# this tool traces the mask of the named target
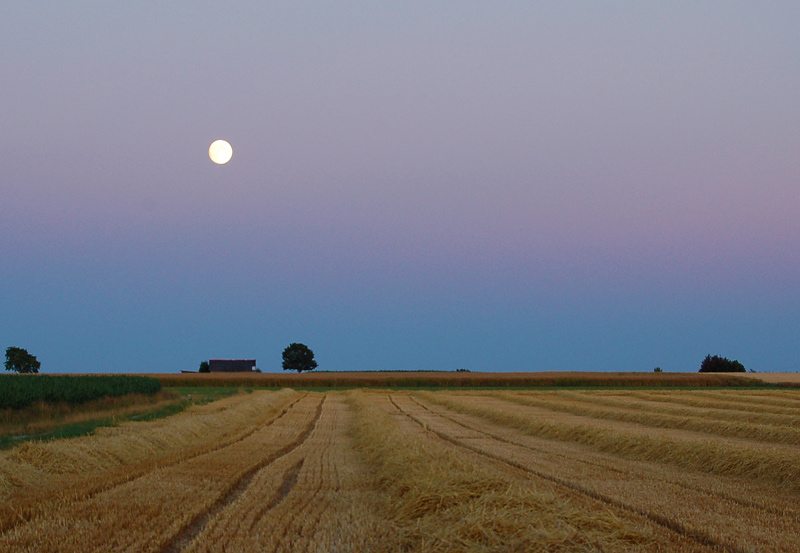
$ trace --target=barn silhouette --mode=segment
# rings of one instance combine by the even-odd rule
[[[256,359],[209,359],[209,372],[253,372],[256,367]]]

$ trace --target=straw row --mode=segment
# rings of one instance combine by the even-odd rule
[[[752,423],[782,427],[800,428],[800,415],[779,414],[749,411],[745,413],[728,405],[718,406],[710,401],[701,407],[669,403],[665,401],[656,401],[636,396],[630,392],[625,391],[607,392],[572,392],[560,391],[556,394],[552,394],[546,397],[553,399],[571,400],[579,403],[626,409],[638,412],[663,414],[684,417],[717,421],[728,421],[739,418]],[[671,395],[675,397],[688,396],[693,396],[693,392],[683,391],[675,391]]]
[[[274,394],[237,395],[206,405],[193,407],[175,416],[148,422],[130,422],[117,427],[101,428],[92,436],[41,443],[30,442],[0,453],[0,529],[4,531],[38,514],[51,512],[59,503],[86,498],[105,489],[122,484],[145,473],[230,445],[246,437],[281,414],[282,410],[301,396],[297,393],[288,390]]]
[[[365,469],[357,460],[346,433],[352,416],[339,393],[326,395],[325,407],[315,428],[305,441],[282,458],[260,470],[240,496],[212,519],[190,544],[181,551],[188,553],[249,553],[253,551],[301,552],[322,551],[343,551],[348,545],[359,544],[361,551],[375,551],[380,533],[375,531],[380,525],[364,508],[370,504],[372,491],[365,483],[368,479]],[[340,524],[344,520],[349,520],[351,524]]]
[[[650,524],[647,520],[620,512],[584,495],[574,493],[550,482],[498,464],[492,460],[450,446],[398,411],[384,395],[353,393],[351,401],[359,416],[354,436],[360,452],[372,467],[391,499],[388,514],[402,539],[396,550],[441,552],[470,551],[655,551],[668,549],[674,551],[704,551],[702,546]]]
[[[782,552],[797,551],[800,520],[800,447],[786,438],[796,431],[791,413],[766,413],[756,424],[748,421],[748,409],[761,400],[785,411],[794,398],[783,391],[723,393],[596,391],[566,392],[389,391],[299,392],[287,391],[240,394],[161,420],[106,429],[93,436],[18,447],[0,455],[5,530],[0,536],[0,551],[114,552],[131,551],[148,553],[341,552],[571,551]],[[764,435],[742,437],[745,428],[758,428]],[[717,418],[723,408],[737,423]]]
[[[648,392],[631,392],[631,396],[646,400],[693,407],[723,409],[741,413],[750,413],[758,415],[767,414],[779,414],[793,416],[798,416],[800,411],[796,408],[779,403],[778,405],[771,404],[768,397],[756,403],[739,401],[737,394],[732,394],[720,396],[706,396],[696,392],[677,394],[658,391]]]
[[[583,400],[588,394],[563,397],[559,395],[497,393],[496,396],[513,402],[549,410],[599,419],[629,422],[651,427],[678,429],[719,436],[741,438],[779,444],[800,445],[800,427],[764,425],[755,423],[749,418],[740,413],[729,414],[726,420],[716,420],[688,415],[677,415],[661,412],[642,410],[638,405],[620,404],[616,408],[594,405]]]
[[[160,551],[172,543],[176,535],[182,535],[190,524],[211,509],[246,477],[286,449],[294,447],[317,418],[321,398],[308,396],[296,403],[283,415],[244,438],[229,445],[144,474],[124,484],[112,487],[82,500],[68,502],[24,524],[19,525],[0,537],[0,550],[19,551],[105,552],[111,550]]]
[[[783,486],[794,491],[800,491],[800,482],[795,476],[800,473],[800,451],[796,447],[764,446],[750,442],[730,440],[715,440],[678,430],[645,428],[632,424],[605,421],[559,414],[498,399],[485,398],[480,403],[445,394],[424,396],[430,400],[464,413],[474,414],[517,429],[533,436],[582,444],[595,450],[634,460],[655,461],[679,468],[719,475],[737,477]]]
[[[635,461],[593,451],[579,444],[537,438],[480,417],[467,415],[443,407],[428,394],[421,394],[424,399],[392,396],[399,407],[426,427],[451,442],[526,470],[630,511],[643,514],[655,522],[700,541],[733,551],[795,551],[797,543],[795,528],[800,522],[800,510],[797,506],[797,494],[775,487],[752,482],[727,479],[701,473],[688,473],[662,463]],[[470,405],[483,404],[484,398],[471,396]]]

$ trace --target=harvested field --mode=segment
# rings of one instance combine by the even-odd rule
[[[765,382],[775,384],[791,384],[796,386],[800,386],[800,372],[796,372],[792,373],[751,373],[747,375],[749,376]]]
[[[0,551],[41,552],[209,552],[296,551],[300,552],[479,551],[795,552],[800,548],[800,439],[800,395],[790,390],[644,390],[464,391],[364,390],[305,392],[286,389],[234,395],[157,421],[127,423],[80,438],[27,444],[0,453]]]

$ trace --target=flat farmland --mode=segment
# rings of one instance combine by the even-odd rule
[[[752,374],[726,373],[670,373],[618,372],[614,373],[588,372],[491,372],[400,371],[337,372],[312,371],[304,373],[232,373],[220,372],[210,373],[154,374],[146,375],[160,380],[164,387],[232,387],[315,388],[381,388],[426,387],[436,388],[503,387],[579,387],[608,386],[637,387],[744,387],[765,386],[762,380],[752,378]]]
[[[90,436],[46,442],[28,442],[0,453],[0,552],[205,552],[486,551],[797,552],[800,546],[800,392],[789,389],[740,389],[657,390],[649,389],[440,391],[363,389],[320,392],[288,389],[237,394],[161,419],[102,428]]]
[[[800,373],[796,372],[792,373],[749,373],[748,376],[755,378],[764,382],[775,384],[787,384],[796,386],[800,386]]]

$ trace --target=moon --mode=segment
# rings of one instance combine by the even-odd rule
[[[231,145],[227,141],[219,139],[212,142],[209,148],[209,158],[215,163],[220,165],[225,164],[232,158],[232,153],[233,153]]]

